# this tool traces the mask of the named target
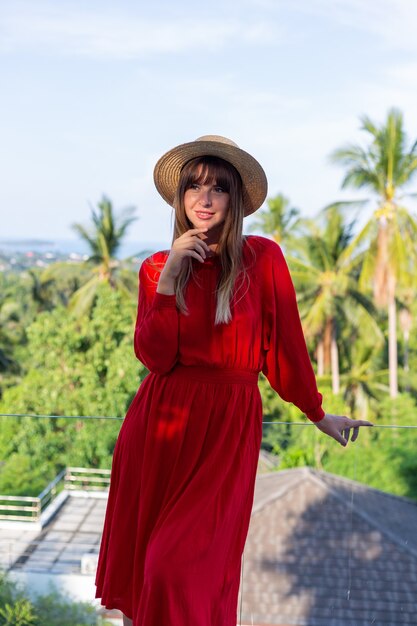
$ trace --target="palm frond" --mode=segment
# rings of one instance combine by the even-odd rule
[[[80,318],[87,314],[91,310],[97,291],[99,284],[99,280],[97,276],[93,276],[90,280],[74,293],[69,303],[69,309],[73,312],[76,317]]]

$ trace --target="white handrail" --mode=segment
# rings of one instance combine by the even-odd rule
[[[110,481],[110,470],[106,469],[85,468],[75,467],[69,467],[62,470],[45,488],[37,497],[29,496],[0,495],[0,520],[21,521],[39,522],[41,515],[53,502],[58,495],[65,490],[70,491],[77,489],[81,489],[84,491],[107,491]],[[32,502],[32,506],[28,505]]]

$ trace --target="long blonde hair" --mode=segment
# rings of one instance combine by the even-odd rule
[[[173,242],[180,236],[193,227],[185,212],[184,201],[184,193],[193,183],[204,184],[216,184],[223,188],[229,195],[229,205],[225,220],[218,244],[218,252],[221,264],[221,271],[216,291],[217,297],[215,324],[228,323],[232,320],[231,307],[232,298],[242,288],[247,276],[242,260],[242,252],[243,238],[242,234],[244,211],[242,191],[242,183],[239,173],[231,164],[220,158],[208,156],[193,159],[185,164],[182,170],[174,202],[175,216]],[[187,257],[184,261],[180,272],[175,282],[175,291],[177,304],[181,312],[188,314],[185,299],[185,291],[187,283],[194,274],[193,270],[192,257]]]

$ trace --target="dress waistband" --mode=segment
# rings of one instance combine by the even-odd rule
[[[258,381],[259,372],[254,370],[230,368],[223,368],[211,366],[188,366],[181,364],[177,364],[169,374],[196,380],[203,382],[248,384],[257,385]]]

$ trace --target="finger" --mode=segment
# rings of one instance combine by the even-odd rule
[[[193,250],[187,250],[187,256],[191,256],[194,258],[195,258],[201,262],[204,263],[205,259],[199,254]]]
[[[371,426],[371,428],[374,424],[368,421],[364,420],[350,420],[350,426],[358,427],[365,426]]]
[[[210,249],[208,245],[201,239],[197,236],[193,236],[192,239],[192,241],[196,243],[198,245],[202,246],[203,249],[207,251],[210,251]]]
[[[177,250],[185,252],[187,251],[194,250],[198,253],[205,259],[206,254],[205,245],[202,241],[194,237],[189,240],[185,240],[176,246]]]
[[[340,436],[340,438],[335,439],[344,447],[346,447],[348,443],[348,441],[342,436]]]
[[[198,228],[190,229],[183,234],[197,235],[200,233],[204,233],[208,231],[208,228],[206,227],[202,227],[204,228]]]
[[[347,445],[348,441],[344,438],[343,434],[337,431],[333,436],[334,439],[343,446],[345,447]]]
[[[342,431],[342,433],[344,438],[346,442],[347,443],[348,443],[350,435],[350,430],[351,429],[347,428]]]
[[[206,255],[208,251],[209,250],[207,246],[205,248],[202,244],[203,242],[200,243],[200,242],[195,241],[194,244],[194,250],[198,252],[204,258],[206,258]]]
[[[203,247],[198,245],[198,244],[193,241],[187,242],[187,245],[183,248],[183,252],[186,254],[189,252],[195,252],[201,256],[204,260],[206,257],[206,252]],[[192,256],[194,255],[189,255]]]
[[[210,250],[209,246],[202,240],[195,235],[191,235],[193,236],[188,236],[183,239],[179,238],[176,240],[178,249],[189,249],[192,247],[196,248],[197,247],[202,250],[209,252]]]
[[[351,441],[353,442],[357,440],[359,433],[359,427],[354,427],[353,432],[352,438]]]

